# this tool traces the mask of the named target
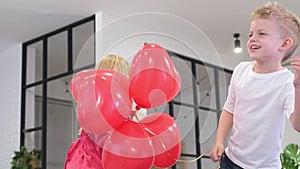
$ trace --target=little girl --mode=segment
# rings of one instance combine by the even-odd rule
[[[80,128],[80,138],[76,139],[72,144],[69,149],[67,155],[64,169],[102,169],[102,150],[103,146],[109,135],[109,133],[93,135],[88,133],[84,130]],[[130,68],[130,64],[125,60],[121,57],[116,55],[108,55],[103,58],[96,68],[99,69],[109,69],[117,71],[124,74],[128,77]],[[137,113],[139,117],[137,119],[141,120],[146,114],[145,110],[141,110]]]

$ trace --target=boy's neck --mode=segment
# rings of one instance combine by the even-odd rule
[[[280,64],[272,64],[256,62],[253,68],[253,71],[260,74],[265,74],[274,72],[279,71],[285,68]]]

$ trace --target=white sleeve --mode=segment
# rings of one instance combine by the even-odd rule
[[[228,88],[228,95],[223,107],[223,110],[225,110],[233,114],[234,114],[234,111],[236,99],[235,86],[235,82],[237,77],[237,73],[240,69],[241,65],[241,63],[237,65],[234,69],[230,82],[230,84]]]
[[[228,95],[225,103],[224,104],[223,109],[233,114],[234,114],[235,98],[234,87],[235,86],[231,83],[228,88]]]

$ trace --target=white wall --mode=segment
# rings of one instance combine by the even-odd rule
[[[0,137],[1,135],[0,144],[0,169],[7,169],[11,167],[10,163],[15,151],[19,149],[20,139],[20,109],[21,87],[21,45],[16,45],[0,53],[0,83],[1,81],[0,88]]]
[[[102,32],[97,35],[97,39],[101,39],[101,44],[96,45],[101,45],[102,53],[98,53],[98,57],[108,54],[117,54],[129,60],[129,62],[139,48],[142,47],[145,42],[150,43],[156,43],[171,51],[181,54],[220,66],[228,68],[234,67],[239,62],[236,60],[234,61],[222,60],[214,46],[203,31],[193,25],[193,24],[186,20],[172,15],[161,13],[139,13],[118,18],[110,15],[106,13],[102,13]]]

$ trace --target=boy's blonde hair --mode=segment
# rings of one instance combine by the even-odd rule
[[[126,60],[121,57],[117,55],[106,55],[97,66],[96,68],[99,69],[109,69],[117,71],[124,74],[124,75],[129,76],[130,65]]]
[[[282,36],[293,38],[293,43],[291,47],[286,53],[282,61],[283,62],[289,59],[296,50],[298,48],[300,41],[300,25],[298,17],[293,13],[280,5],[276,2],[268,2],[263,6],[259,8],[251,14],[251,21],[255,20],[256,19],[270,19],[276,21],[279,25],[284,31],[286,33]]]

